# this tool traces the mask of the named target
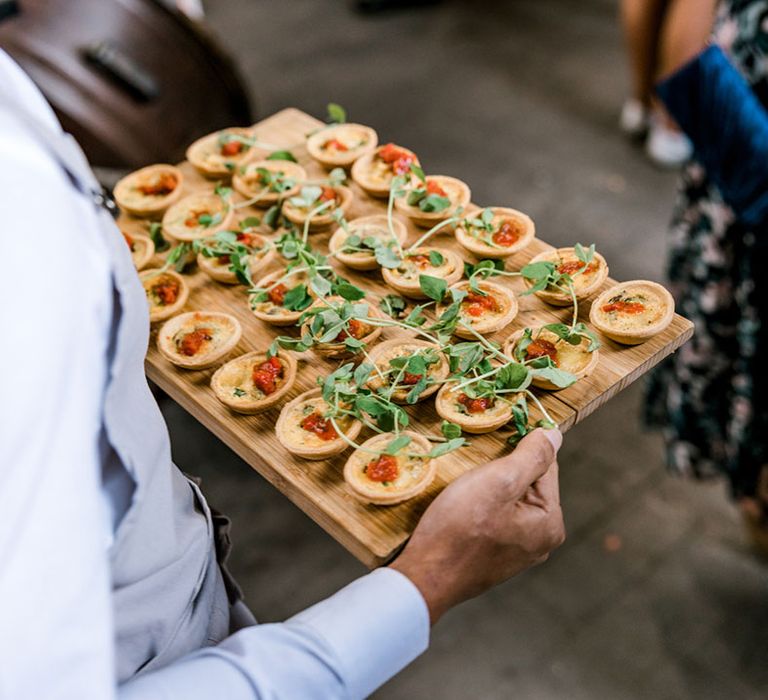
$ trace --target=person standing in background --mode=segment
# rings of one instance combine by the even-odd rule
[[[646,155],[660,167],[676,167],[686,162],[692,155],[691,143],[653,96],[653,86],[659,76],[671,73],[698,53],[704,46],[711,32],[717,0],[621,0],[621,16],[629,58],[632,80],[632,96],[625,101],[620,118],[620,127],[630,138],[645,139]]]
[[[768,556],[768,372],[763,361],[768,354],[768,280],[765,273],[766,223],[752,224],[732,192],[716,185],[718,162],[712,158],[709,172],[695,159],[683,170],[679,194],[671,226],[671,244],[668,273],[680,312],[695,323],[695,337],[656,371],[648,388],[647,422],[663,429],[666,438],[669,466],[673,471],[697,478],[726,475],[757,550]],[[713,40],[746,82],[745,91],[756,100],[756,119],[768,120],[761,107],[768,108],[768,0],[724,0],[718,10]],[[714,151],[721,151],[726,166],[742,187],[751,186],[761,198],[765,191],[759,181],[743,182],[746,172],[759,177],[731,145],[740,138],[748,154],[754,159],[755,133],[737,134],[739,122],[724,109],[707,108],[694,101],[705,89],[696,89],[683,96],[681,83],[669,88],[679,97],[693,117],[707,118],[708,130],[697,134],[694,141],[702,161]],[[708,78],[707,88],[736,112],[738,108],[724,92],[724,82]]]

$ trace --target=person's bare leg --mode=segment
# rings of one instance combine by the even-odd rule
[[[621,0],[621,18],[629,60],[632,79],[632,96],[647,108],[651,103],[652,88],[659,68],[657,59],[661,32],[665,13],[669,0]]]

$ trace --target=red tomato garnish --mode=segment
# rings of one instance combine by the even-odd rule
[[[282,378],[284,374],[284,369],[280,360],[276,357],[271,357],[269,360],[254,366],[252,376],[254,385],[265,395],[269,395],[275,391],[277,387],[277,379]]]
[[[334,201],[338,200],[338,194],[334,188],[326,186],[322,187],[322,192],[318,200],[322,202],[330,201]]]
[[[586,265],[585,275],[594,272],[597,268],[599,264],[595,261],[591,262],[588,267],[583,261],[577,260],[563,262],[557,268],[557,273],[571,275],[585,268]]]
[[[470,290],[467,295],[462,301],[462,309],[469,315],[475,317],[481,317],[486,311],[497,312],[499,309],[498,303],[492,295],[488,294],[484,296]]]
[[[481,413],[493,406],[494,402],[493,398],[489,397],[477,398],[470,398],[467,394],[463,393],[458,397],[458,402],[466,407],[468,413]]]
[[[411,165],[417,162],[415,157],[404,150],[397,147],[393,143],[388,143],[378,149],[377,156],[384,162],[391,166],[393,174],[400,175],[409,171]]]
[[[535,339],[530,343],[526,349],[526,353],[527,359],[533,359],[548,356],[552,359],[553,365],[558,366],[558,354],[556,346],[551,342],[545,339]]]
[[[211,331],[206,328],[199,328],[183,336],[178,343],[178,348],[181,353],[187,356],[194,356],[200,350],[204,343],[212,339]]]
[[[421,380],[423,375],[419,374],[413,374],[406,371],[400,382],[401,384],[408,385],[415,385]]]
[[[231,256],[229,255],[219,255],[221,256],[217,256],[217,263],[222,266],[231,264]]]
[[[166,281],[162,281],[152,286],[151,290],[153,294],[159,298],[161,305],[169,305],[175,303],[178,297],[180,291],[178,283],[174,280],[168,280]]]
[[[426,190],[427,194],[432,194],[437,195],[442,197],[446,197],[449,195],[447,193],[436,181],[427,179]]]
[[[396,457],[392,455],[388,455],[384,454],[373,460],[366,466],[365,473],[368,479],[375,482],[391,482],[396,480],[399,474],[399,465]]]
[[[324,143],[323,148],[327,150],[333,149],[340,152],[345,152],[350,149],[342,142],[335,138],[329,140]]]
[[[368,333],[368,329],[364,323],[357,319],[351,319],[348,325],[348,329],[344,329],[339,333],[335,339],[335,342],[343,342],[348,337],[352,337],[359,340]]]
[[[509,247],[518,241],[522,234],[522,228],[517,222],[510,220],[504,220],[501,224],[496,232],[492,236],[493,242],[501,246]]]
[[[601,311],[608,313],[615,312],[629,314],[637,314],[645,312],[645,305],[639,302],[632,302],[618,301],[616,302],[612,302],[601,307]]]
[[[161,173],[154,182],[138,186],[138,190],[145,196],[165,196],[174,191],[177,185],[177,179],[172,173]]]
[[[186,227],[194,228],[200,225],[200,217],[208,215],[209,216],[212,214],[207,210],[196,210],[190,212],[187,218],[184,223]]]
[[[238,232],[236,235],[237,242],[241,243],[246,246],[252,248],[259,247],[259,237],[255,234],[244,232]]]
[[[284,298],[286,293],[288,289],[286,285],[282,283],[280,283],[271,288],[268,292],[268,296],[270,301],[277,306],[282,306],[284,302]]]
[[[331,422],[330,419],[323,417],[319,412],[315,411],[302,419],[300,424],[301,428],[308,432],[316,434],[321,440],[328,441],[336,439],[338,435]]]
[[[131,251],[133,251],[135,243],[132,237],[128,234],[124,232],[123,231],[123,235],[126,243]]]
[[[418,254],[416,255],[408,256],[408,260],[414,263],[418,267],[423,269],[431,265],[429,255],[423,254]]]
[[[237,140],[231,140],[224,143],[221,147],[220,154],[223,156],[233,156],[237,155],[242,152],[243,147],[243,143]]]

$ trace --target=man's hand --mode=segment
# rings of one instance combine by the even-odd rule
[[[449,485],[428,508],[404,550],[391,566],[409,578],[421,592],[428,605],[432,625],[451,607],[477,595],[534,565],[546,560],[550,552],[564,541],[565,535],[559,496],[558,469],[556,454],[562,440],[560,432],[539,429],[524,438],[511,454],[469,472]]]

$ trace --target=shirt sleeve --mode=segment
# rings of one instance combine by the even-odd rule
[[[281,624],[266,624],[244,629],[213,647],[196,652],[167,667],[128,682],[120,688],[120,700],[201,700],[224,696],[229,700],[253,700],[257,698],[365,698],[427,649],[429,637],[429,615],[424,599],[411,581],[396,570],[383,568],[356,580],[334,595]]]

